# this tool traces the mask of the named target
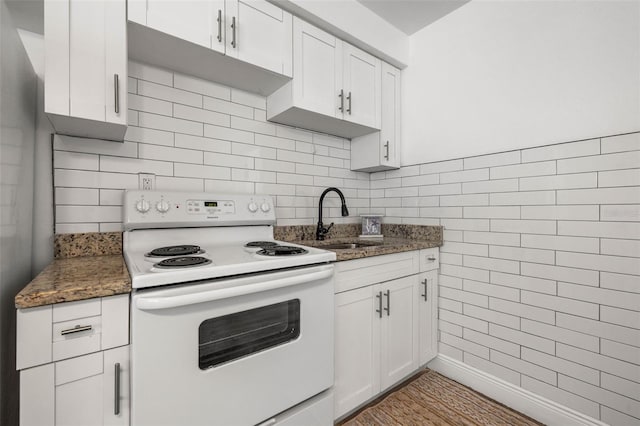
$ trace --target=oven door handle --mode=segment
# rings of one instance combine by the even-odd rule
[[[157,310],[173,308],[241,296],[264,291],[277,289],[330,278],[333,274],[333,268],[329,268],[316,272],[266,281],[234,287],[226,288],[173,296],[157,297],[141,297],[136,300],[136,307],[141,310]]]

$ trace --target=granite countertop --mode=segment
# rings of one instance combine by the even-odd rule
[[[59,234],[55,236],[54,245],[54,260],[24,288],[15,297],[15,308],[28,308],[51,304],[89,299],[131,292],[131,281],[126,265],[122,256],[122,234],[118,232],[101,233]]]
[[[330,250],[335,252],[337,261],[351,260],[356,259],[374,256],[429,248],[442,246],[442,242],[433,240],[416,240],[403,238],[385,237],[379,240],[369,239],[364,239],[344,237],[325,240],[324,241],[310,240],[294,241],[297,243],[304,245]],[[365,245],[360,247],[340,249],[323,247],[330,245],[341,244],[358,243]]]
[[[56,259],[50,264],[15,297],[16,308],[27,308],[57,303],[75,301],[126,293],[131,292],[131,282],[127,268],[122,255],[108,255],[104,256],[90,256]]]
[[[322,241],[315,240],[315,225],[288,226],[276,227],[273,233],[276,239],[319,248],[323,248],[336,252],[337,261],[349,260],[374,256],[442,246],[443,240],[443,227],[437,226],[382,224],[383,239],[359,238],[361,224],[336,224],[330,231],[326,239]],[[354,243],[362,244],[362,246],[354,248],[329,248],[325,246]]]

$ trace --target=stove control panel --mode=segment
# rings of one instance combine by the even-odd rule
[[[130,190],[125,191],[123,209],[123,222],[125,230],[149,228],[213,226],[257,225],[275,224],[275,214],[272,196],[266,195],[236,194],[196,193],[185,193],[170,191],[151,191]]]

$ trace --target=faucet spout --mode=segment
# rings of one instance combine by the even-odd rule
[[[329,227],[325,228],[322,221],[322,213],[323,201],[326,195],[330,192],[336,192],[339,196],[341,200],[341,212],[342,216],[348,216],[349,213],[343,193],[337,188],[333,187],[328,187],[330,188],[325,189],[321,195],[319,201],[319,206],[318,221],[316,233],[316,240],[324,240],[325,236],[333,225],[333,223],[330,224]]]

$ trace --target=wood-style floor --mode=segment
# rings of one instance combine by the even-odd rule
[[[542,424],[495,401],[431,370],[427,370],[385,396],[340,422],[339,426],[370,426],[374,425],[431,426],[477,426],[481,425],[528,426],[540,425]]]

